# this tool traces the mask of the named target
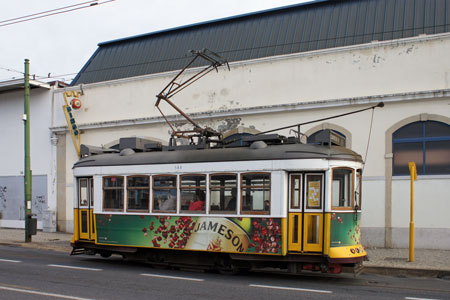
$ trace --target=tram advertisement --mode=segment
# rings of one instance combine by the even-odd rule
[[[105,215],[96,215],[97,243],[102,244],[176,249],[200,250],[235,253],[250,253],[281,254],[282,237],[281,218],[253,218],[223,217],[171,216],[117,215],[107,214]]]
[[[330,232],[331,246],[336,247],[348,246],[357,245],[361,243],[361,236],[360,225],[361,213],[332,213],[331,216]]]

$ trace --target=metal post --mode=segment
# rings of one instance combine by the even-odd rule
[[[32,214],[32,172],[30,166],[30,95],[29,72],[29,60],[25,58],[25,65],[24,86],[25,90],[24,103],[24,124],[25,130],[24,137],[25,135],[24,145],[25,163],[24,161],[25,175],[24,181],[25,207],[25,242],[31,242],[30,225],[31,218]]]
[[[409,262],[414,262],[414,181],[417,180],[417,175],[416,166],[414,162],[410,162],[408,163],[410,174],[410,218],[409,239]]]

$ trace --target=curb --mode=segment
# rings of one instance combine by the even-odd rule
[[[26,248],[33,248],[43,250],[48,250],[66,253],[70,254],[72,247],[70,246],[70,242],[65,243],[67,242],[64,241],[63,243],[55,244],[51,244],[40,242],[32,242],[28,243],[20,242],[0,242],[0,245],[7,246],[12,246]]]
[[[450,271],[443,270],[425,269],[404,268],[398,267],[369,266],[364,266],[362,273],[365,274],[372,274],[389,276],[408,277],[428,277],[435,278],[450,279]]]

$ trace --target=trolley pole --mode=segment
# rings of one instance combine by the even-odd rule
[[[408,163],[410,174],[410,223],[409,234],[410,232],[409,239],[409,262],[414,262],[414,181],[417,180],[417,173],[416,166],[414,162],[410,162]]]
[[[24,103],[24,113],[23,118],[25,130],[24,137],[25,135],[24,146],[25,161],[24,163],[25,172],[24,180],[25,210],[25,242],[30,242],[32,241],[30,230],[32,214],[32,172],[30,166],[30,95],[29,72],[29,60],[25,58],[25,65],[24,86],[25,90]]]

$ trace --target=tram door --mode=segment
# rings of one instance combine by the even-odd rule
[[[324,177],[323,173],[298,173],[289,175],[289,227],[288,250],[292,252],[323,252],[323,224],[324,220],[323,213],[323,193]]]
[[[80,239],[89,240],[94,240],[95,232],[94,220],[93,211],[93,177],[88,177],[86,178],[78,178],[78,219],[79,231]]]

